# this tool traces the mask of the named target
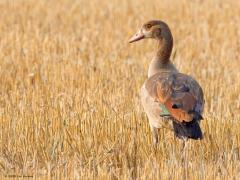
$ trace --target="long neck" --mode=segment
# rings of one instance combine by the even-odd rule
[[[176,70],[172,63],[170,62],[170,58],[172,50],[173,44],[173,40],[171,36],[170,37],[161,39],[158,40],[158,48],[155,56],[152,60],[149,67],[148,72],[148,77],[150,77],[158,72],[159,72],[162,70]]]

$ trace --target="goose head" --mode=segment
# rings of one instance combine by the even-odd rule
[[[164,40],[169,41],[173,41],[172,35],[170,30],[168,26],[165,22],[158,20],[151,20],[153,21],[149,21],[142,26],[135,35],[134,35],[129,39],[129,43],[135,42],[140,40],[143,39],[150,38],[155,39],[160,41]]]

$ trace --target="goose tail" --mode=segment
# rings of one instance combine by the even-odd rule
[[[188,138],[196,140],[201,139],[203,139],[203,135],[199,124],[199,121],[195,120],[191,121],[193,122],[184,123],[180,123],[173,121],[173,127],[175,136],[182,139],[188,139]]]

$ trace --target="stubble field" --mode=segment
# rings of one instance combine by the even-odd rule
[[[116,0],[78,0],[1,0],[0,5],[0,141],[0,179],[12,177],[20,178],[87,179],[237,179],[240,175],[240,10],[240,3],[233,0],[221,2],[216,0],[210,1],[196,0],[190,1],[124,0],[120,1]],[[186,152],[182,150],[183,142],[175,138],[172,132],[164,128],[159,130],[160,142],[155,150],[152,145],[150,128],[139,99],[139,90],[147,76],[148,64],[153,56],[156,43],[152,40],[146,40],[131,45],[127,43],[129,37],[134,34],[141,25],[150,19],[161,19],[168,23],[174,36],[174,54],[171,59],[180,71],[196,78],[203,88],[206,101],[204,119],[201,124],[205,138],[201,141],[189,141]]]

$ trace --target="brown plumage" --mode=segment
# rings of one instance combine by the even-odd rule
[[[204,106],[204,101],[202,89],[195,79],[189,76],[178,72],[174,65],[171,63],[170,58],[173,44],[173,40],[171,32],[167,24],[161,21],[150,21],[143,25],[141,29],[128,41],[131,43],[146,38],[152,38],[158,40],[158,49],[155,56],[151,62],[148,71],[148,77],[141,89],[141,98],[143,106],[148,116],[151,129],[152,129],[154,143],[157,143],[157,128],[161,128],[161,121],[166,118],[173,120],[173,127],[176,137],[183,138],[202,139],[202,133],[198,122],[202,119],[202,114]]]

